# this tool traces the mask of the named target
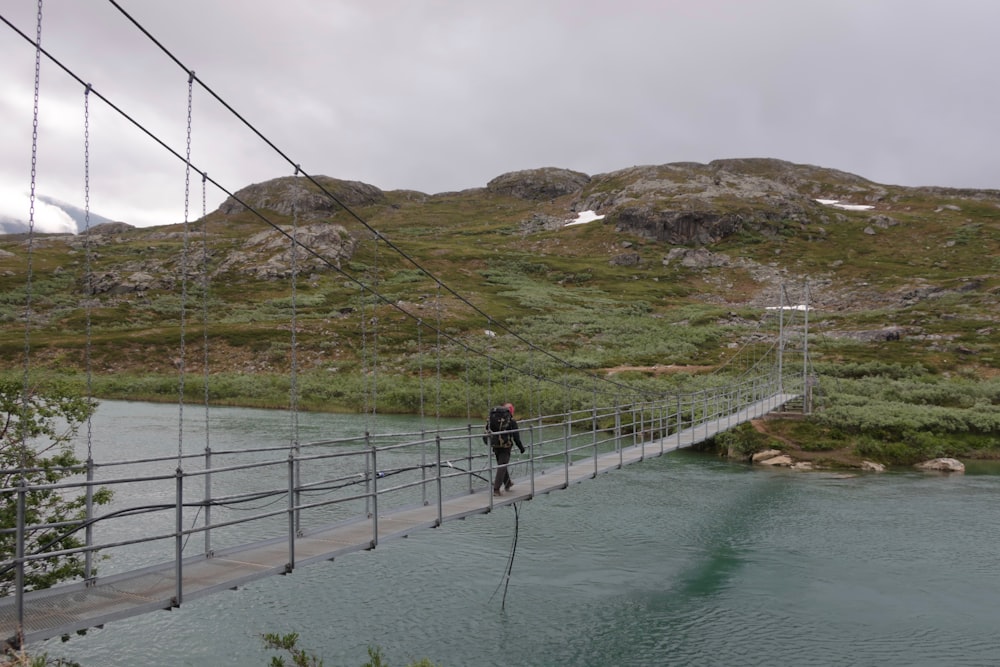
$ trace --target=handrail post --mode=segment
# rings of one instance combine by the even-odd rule
[[[682,400],[681,394],[677,394],[677,402],[676,425],[675,425],[677,440],[677,449],[681,449],[681,434],[683,430]]]
[[[661,457],[664,453],[665,449],[664,445],[665,445],[664,441],[666,437],[666,406],[665,402],[660,402],[657,407],[660,418],[659,419],[659,431],[660,453]]]
[[[529,441],[528,449],[529,453],[530,492],[532,498],[535,494],[535,446],[536,436],[535,429],[541,429],[541,423],[528,429]]]
[[[466,470],[467,470],[468,491],[471,495],[474,491],[473,484],[473,446],[472,423],[467,424],[467,444],[468,450]]]
[[[732,421],[733,409],[735,402],[735,397],[736,386],[727,387],[726,398],[726,408],[727,422],[726,420],[727,427],[731,426]]]
[[[646,440],[644,431],[645,425],[644,415],[645,407],[643,403],[640,403],[639,408],[639,429],[640,449],[640,462],[645,460],[645,448]]]
[[[297,504],[296,499],[295,466],[296,460],[294,454],[290,450],[287,461],[288,465],[287,473],[288,495],[288,561],[285,568],[286,573],[292,572],[295,566],[295,549]]]
[[[631,419],[632,443],[632,448],[638,445],[637,435],[636,420],[636,416],[635,412],[636,408],[634,400],[630,405]]]
[[[26,501],[27,485],[23,473],[18,483],[17,500],[16,552],[15,583],[17,618],[17,626],[20,635],[23,630],[25,613],[24,603],[25,571],[26,510]],[[18,636],[19,644],[22,637]]]
[[[593,455],[594,461],[594,472],[593,477],[596,478],[598,471],[598,440],[597,417],[597,408],[595,404],[592,408],[592,440],[594,451]]]
[[[487,453],[486,457],[488,462],[488,469],[489,473],[488,478],[488,488],[489,506],[492,510],[494,503],[494,488],[493,486],[496,476],[494,456],[492,444],[492,438],[487,433],[486,437]]]
[[[211,511],[212,487],[211,483],[212,479],[212,451],[210,447],[205,447],[205,468],[206,470],[204,488],[204,524],[205,528],[204,541],[204,551],[207,556],[211,556],[213,552],[211,542]]]
[[[620,469],[624,466],[623,457],[623,449],[621,442],[621,405],[615,405],[615,441],[619,456],[619,463],[618,468]]]
[[[181,606],[183,593],[182,566],[183,540],[183,471],[179,465],[175,471],[175,499],[176,503],[175,516],[175,593],[173,601],[173,606],[177,607]]]
[[[366,430],[365,435],[365,443],[366,447],[365,460],[365,510],[368,517],[372,516],[371,501],[371,484],[374,466],[373,468],[371,453],[371,439],[370,432]]]
[[[93,565],[93,554],[92,550],[93,544],[93,497],[94,465],[92,457],[88,456],[86,463],[87,473],[87,480],[85,506],[85,518],[86,522],[85,537],[86,550],[85,555],[84,576],[86,584],[88,586],[93,584],[95,576],[95,571]]]
[[[570,441],[572,426],[572,407],[570,411],[564,415],[564,477],[565,485],[568,486],[569,482],[569,473],[571,452],[570,451]]]
[[[426,436],[426,430],[421,427],[421,495],[422,505],[426,506],[428,503],[426,493],[426,484],[427,480],[426,475],[426,447],[427,443]],[[438,481],[440,484],[440,443],[438,443],[437,453],[438,457],[437,461],[438,465]]]
[[[436,466],[437,474],[437,503],[438,513],[437,526],[443,525],[443,497],[442,474],[441,441],[440,431],[435,436],[437,464]],[[425,499],[424,504],[428,504]],[[426,486],[424,483],[422,487]]]
[[[370,450],[372,471],[371,480],[372,483],[371,488],[372,510],[371,516],[372,522],[372,533],[371,548],[375,548],[378,543],[378,507],[379,503],[378,490],[378,484],[377,480],[379,476],[377,461],[377,447],[371,446]]]

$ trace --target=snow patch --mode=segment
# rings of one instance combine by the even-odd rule
[[[824,199],[815,199],[816,202],[845,210],[853,210],[857,211],[864,210],[870,210],[876,208],[872,205],[850,204],[842,203],[838,200]]]
[[[569,226],[583,224],[602,219],[606,216],[602,215],[596,215],[593,210],[589,210],[580,212],[575,220],[567,221],[563,226]]]

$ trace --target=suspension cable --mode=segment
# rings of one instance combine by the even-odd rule
[[[435,297],[435,305],[436,325],[435,329],[436,337],[436,396],[435,403],[436,407],[435,420],[436,428],[440,428],[442,392],[442,356],[441,333],[443,324],[442,321],[440,285],[438,282]]]
[[[26,256],[26,272],[24,320],[25,324],[24,339],[23,380],[21,402],[22,422],[28,413],[30,396],[30,364],[32,309],[34,232],[37,173],[39,111],[40,89],[42,17],[43,13],[43,0],[38,0],[37,9],[33,107],[29,203],[28,232]],[[27,467],[27,429],[21,429],[21,449],[20,456],[22,469]],[[23,471],[20,479],[24,483]]]
[[[379,315],[377,306],[373,306],[372,337],[372,411],[373,417],[377,416],[378,384],[378,351]],[[373,291],[377,293],[379,282],[379,242],[381,237],[379,233],[375,230],[374,249],[374,268],[372,278],[370,282],[373,284]]]
[[[84,237],[85,258],[84,281],[85,331],[85,353],[86,399],[89,406],[93,406],[92,339],[92,302],[95,291],[93,281],[92,258],[92,236],[90,226],[90,118],[89,109],[90,85],[84,91]],[[86,474],[88,483],[85,490],[85,515],[88,522],[85,532],[85,542],[88,547],[93,544],[93,527],[89,521],[93,516],[93,505],[94,495],[92,482],[94,477],[93,444],[93,408],[87,411],[86,426]],[[84,570],[84,578],[90,580],[95,574],[93,563],[93,553],[88,550],[85,555]]]
[[[423,367],[423,345],[422,336],[423,322],[420,318],[417,322],[417,348],[418,370],[419,404],[420,429],[422,434],[424,432],[425,412],[424,370]]]
[[[299,231],[298,222],[298,205],[297,200],[293,199],[292,206],[292,233],[290,243],[291,286],[291,330],[290,334],[291,342],[290,358],[291,362],[290,393],[291,429],[291,440],[293,448],[297,450],[299,439],[299,420],[298,409],[299,399],[298,376],[297,343],[297,298],[298,264],[297,251]],[[297,192],[293,187],[292,193]]]
[[[179,357],[178,361],[179,379],[179,402],[178,454],[177,471],[182,470],[184,421],[183,417],[185,394],[185,376],[186,354],[185,343],[186,323],[189,240],[189,218],[190,196],[192,119],[193,113],[193,90],[194,72],[190,71],[188,78],[186,140],[184,194],[184,214],[183,245],[181,257],[181,279],[182,291],[180,313]]]
[[[209,319],[208,305],[209,301],[208,230],[206,187],[207,175],[203,175],[201,191],[202,252],[201,265],[203,350],[202,366],[204,411],[205,419],[204,430],[205,440],[204,455],[205,459],[204,466],[206,470],[210,470],[212,466],[210,392],[209,388],[210,372]],[[212,524],[212,507],[210,503],[212,496],[212,476],[210,472],[204,476],[204,497],[205,501],[204,514],[204,552],[208,554],[212,553],[211,531],[206,529]]]

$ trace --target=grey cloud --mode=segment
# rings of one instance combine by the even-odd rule
[[[1000,98],[992,73],[1000,48],[993,32],[1000,19],[1000,4],[985,0],[787,0],[623,1],[513,0],[501,3],[379,1],[242,0],[238,10],[223,0],[142,1],[128,3],[126,9],[205,82],[308,172],[366,181],[383,188],[437,192],[481,186],[503,171],[553,165],[597,174],[637,164],[752,156],[773,157],[837,168],[888,184],[998,187],[1000,160],[990,143]],[[45,5],[42,45],[182,153],[185,139],[186,75],[108,4],[53,0]],[[138,225],[182,220],[184,166],[94,103],[94,201],[103,215]],[[203,91],[195,89],[191,160],[230,190],[292,172],[292,167],[265,147]],[[82,90],[47,63],[42,78],[39,188],[62,201],[80,202]],[[6,147],[0,171],[6,187],[26,189],[34,51],[5,27],[0,28],[2,138]],[[8,0],[0,13],[33,36],[35,0]],[[225,194],[211,192],[210,207],[219,204]]]

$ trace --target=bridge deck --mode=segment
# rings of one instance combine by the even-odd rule
[[[520,463],[517,487],[495,498],[486,484],[472,492],[442,499],[439,506],[437,502],[378,515],[376,523],[368,516],[295,537],[293,559],[287,537],[259,542],[205,556],[186,558],[181,565],[183,601],[242,585],[265,576],[286,573],[296,567],[375,547],[373,524],[377,524],[377,543],[406,536],[416,530],[437,526],[441,522],[487,513],[496,508],[564,488],[570,484],[660,454],[697,444],[718,433],[763,415],[796,397],[785,393],[753,404],[729,416],[699,424],[666,437],[576,461],[571,465],[547,465],[545,470],[534,469],[534,477],[528,476],[529,464]],[[151,611],[176,607],[176,562],[172,562],[102,578],[88,586],[80,582],[24,594],[24,623],[18,643],[18,614],[13,596],[0,600],[0,635],[16,645],[63,635]]]

